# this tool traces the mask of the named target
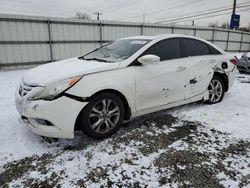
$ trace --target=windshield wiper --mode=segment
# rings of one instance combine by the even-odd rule
[[[111,62],[109,61],[104,59],[94,58],[81,58],[88,61],[94,60],[94,61],[107,62]]]

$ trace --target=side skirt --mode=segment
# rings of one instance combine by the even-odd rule
[[[203,101],[209,100],[208,99],[208,91],[206,91],[200,95],[195,96],[191,98],[186,99],[182,101],[177,102],[165,105],[154,108],[147,109],[139,112],[134,112],[136,113],[132,114],[131,118],[133,118],[138,117],[143,115],[148,114],[159,111],[175,107],[187,104],[198,101],[202,100]]]

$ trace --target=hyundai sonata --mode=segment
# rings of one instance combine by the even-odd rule
[[[223,99],[224,93],[232,86],[236,72],[236,61],[234,57],[211,43],[195,37],[180,35],[163,35],[159,36],[139,36],[120,39],[103,46],[85,55],[40,66],[30,70],[24,76],[16,93],[16,106],[22,118],[22,122],[33,132],[46,137],[63,138],[74,138],[74,131],[79,128],[89,136],[97,139],[108,137],[118,130],[123,121],[146,114],[196,101],[203,101],[210,104],[218,103]]]

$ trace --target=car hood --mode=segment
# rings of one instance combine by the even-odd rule
[[[24,75],[23,80],[22,80],[24,84],[31,86],[45,86],[50,83],[53,82],[61,80],[75,76],[82,75],[104,71],[108,70],[117,69],[119,65],[119,63],[110,63],[93,61],[89,61],[83,60],[76,58],[70,58],[72,59],[68,59],[42,65],[37,67],[30,70]]]

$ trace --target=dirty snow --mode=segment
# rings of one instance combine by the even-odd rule
[[[214,105],[193,104],[178,108],[172,110],[172,114],[185,119],[203,122],[205,124],[210,127],[221,131],[225,131],[229,133],[238,138],[250,139],[250,123],[249,125],[250,117],[250,75],[245,75],[237,74],[235,82],[231,90],[227,93],[226,93],[224,98],[222,102]]]
[[[181,186],[202,187],[206,186],[215,187],[250,187],[250,146],[249,142],[250,136],[250,102],[249,98],[250,90],[250,75],[238,74],[233,87],[225,96],[224,100],[220,103],[215,105],[207,105],[200,103],[195,103],[171,109],[134,120],[125,125],[112,137],[102,141],[96,141],[77,131],[75,140],[60,139],[56,142],[49,144],[22,126],[18,121],[19,115],[14,106],[14,94],[20,80],[25,71],[0,72],[0,173],[0,187],[15,187],[19,186],[28,187],[53,187],[57,186],[66,187],[93,187],[108,186],[139,187],[147,186],[151,187],[166,186],[176,187]]]

